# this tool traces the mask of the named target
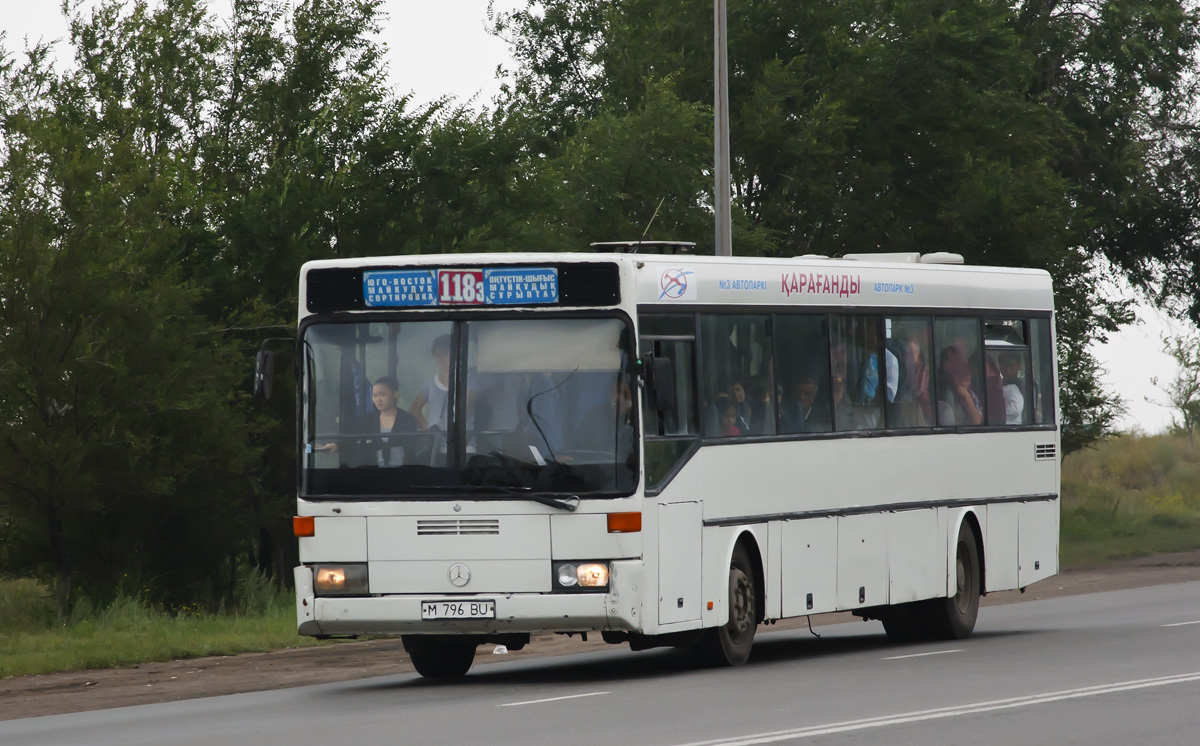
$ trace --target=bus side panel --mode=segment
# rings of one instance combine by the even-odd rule
[[[658,541],[659,594],[658,623],[662,625],[699,620],[701,615],[702,505],[699,501],[660,504],[658,511]]]
[[[837,606],[837,517],[782,521],[782,591],[783,616],[787,617],[835,611]],[[812,606],[807,606],[811,595]]]
[[[1019,560],[1018,583],[1022,587],[1055,574],[1058,568],[1059,514],[1059,501],[1048,501],[1024,503],[1020,505],[1018,538],[1019,546]]]
[[[891,516],[884,514],[869,514],[838,517],[837,576],[837,606],[841,610],[886,604],[888,596],[887,581],[887,522]]]
[[[888,539],[888,603],[895,604],[904,603],[941,596],[944,592],[945,558],[941,551],[942,543],[939,539],[937,510],[932,509],[897,512],[887,519]]]
[[[986,575],[985,586],[988,592],[1018,588],[1018,521],[1021,505],[1012,503],[988,505],[987,510],[988,519],[984,549],[985,554],[984,563]]]

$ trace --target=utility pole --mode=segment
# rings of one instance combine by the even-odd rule
[[[726,0],[714,0],[714,171],[715,255],[720,256],[732,256],[731,224],[730,219],[730,172],[729,113],[727,45]]]

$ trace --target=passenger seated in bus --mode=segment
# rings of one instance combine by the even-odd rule
[[[398,408],[399,383],[394,377],[386,376],[378,379],[372,388],[372,402],[376,410],[375,414],[362,419],[353,426],[353,432],[360,435],[361,439],[344,449],[343,460],[349,463],[360,461],[367,465],[388,466],[398,466],[404,464],[405,448],[400,438],[392,439],[385,437],[369,437],[373,434],[412,433],[417,432],[417,424],[410,414]],[[317,446],[316,450],[335,453],[343,450],[337,442]],[[363,450],[370,455],[365,459],[356,459],[354,453]]]
[[[747,423],[749,427],[749,434],[774,434],[776,430],[775,411],[769,387],[762,380],[755,380],[750,387],[750,417]]]
[[[817,401],[818,385],[810,376],[792,380],[788,391],[781,398],[779,415],[780,433],[797,433],[827,430],[828,416],[827,407],[823,407]]]
[[[867,352],[859,371],[858,381],[859,385],[855,404],[862,406],[873,406],[877,400],[879,377],[878,357],[876,352]]]
[[[435,428],[444,432],[447,428],[447,420],[449,372],[451,353],[451,339],[449,334],[438,336],[432,343],[431,352],[437,366],[437,372],[424,382],[407,411],[415,420],[421,430]],[[428,403],[428,418],[422,413]]]
[[[1025,399],[1020,380],[1021,358],[1018,353],[1007,352],[1000,355],[999,364],[1004,385],[1003,390],[1006,419],[1006,425],[1025,424]]]
[[[927,362],[928,326],[911,331],[904,344],[903,366],[904,370],[903,383],[900,389],[903,393],[903,401],[911,400],[912,404],[906,425],[914,427],[924,427],[932,425],[933,415],[929,389],[930,372]]]
[[[846,392],[846,386],[844,377],[840,375],[834,375],[831,385],[831,391],[833,398],[834,427],[838,430],[850,430],[859,429],[854,413],[854,409]]]
[[[817,381],[809,376],[802,379],[798,388],[798,398],[800,402],[804,425],[804,431],[813,432],[827,432],[831,430],[832,426],[829,407],[826,398],[822,396]]]
[[[741,379],[734,381],[729,388],[729,396],[736,409],[738,418],[735,424],[742,434],[748,434],[751,430],[750,423],[752,416],[752,408],[747,396],[747,387]]]
[[[944,426],[960,426],[979,425],[983,423],[982,405],[972,386],[971,368],[958,349],[952,346],[945,349],[942,356],[941,399],[938,403],[938,424]]]
[[[738,417],[736,405],[729,401],[720,412],[720,429],[719,434],[722,436],[737,436],[743,434],[737,426]]]

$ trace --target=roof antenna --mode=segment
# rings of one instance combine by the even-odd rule
[[[657,205],[642,235],[639,239],[638,244],[640,245],[645,238],[649,230],[660,211],[661,206],[665,200],[665,195]]]

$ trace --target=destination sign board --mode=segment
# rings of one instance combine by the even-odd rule
[[[367,307],[404,307],[508,305],[542,305],[559,303],[558,269],[543,267],[502,267],[477,269],[459,268],[407,270],[373,270],[363,272],[363,300]]]

